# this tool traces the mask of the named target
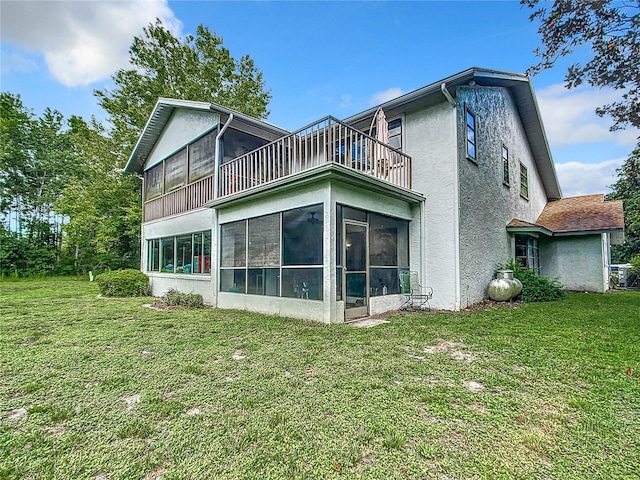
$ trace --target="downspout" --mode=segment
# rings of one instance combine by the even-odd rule
[[[212,253],[215,252],[215,265],[212,265],[212,270],[211,274],[213,289],[214,307],[218,307],[218,294],[219,288],[218,284],[219,274],[219,243],[218,212],[217,208],[213,208],[213,226],[212,239],[214,243],[212,246]],[[220,180],[219,169],[221,164],[219,143],[222,136],[234,118],[234,114],[230,113],[227,121],[219,131],[215,138],[214,153],[215,167],[214,198],[217,199],[219,195],[219,190]]]
[[[453,109],[452,122],[452,137],[455,142],[453,165],[454,167],[454,175],[453,190],[455,206],[453,213],[454,217],[453,221],[454,249],[455,290],[455,311],[461,310],[461,292],[460,249],[459,212],[460,205],[459,198],[459,176],[458,153],[457,127],[456,110],[456,102],[446,88],[446,83],[441,83],[441,91]]]

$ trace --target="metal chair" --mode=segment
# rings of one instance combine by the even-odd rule
[[[425,305],[427,309],[431,310],[429,302],[433,295],[433,288],[429,287],[422,287],[420,283],[418,272],[414,271],[401,271],[399,275],[399,281],[400,293],[406,296],[405,302],[401,305],[400,310],[419,309],[423,309]]]

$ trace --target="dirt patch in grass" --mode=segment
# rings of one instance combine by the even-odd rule
[[[476,359],[476,355],[460,350],[465,344],[449,341],[442,341],[435,345],[423,348],[423,352],[428,354],[445,353],[449,355],[452,359],[469,363]]]

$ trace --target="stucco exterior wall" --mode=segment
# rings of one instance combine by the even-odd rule
[[[442,96],[442,103],[416,111],[410,111],[405,114],[404,135],[404,151],[412,157],[413,165],[412,189],[419,192],[425,196],[424,205],[415,213],[421,221],[412,222],[412,229],[420,229],[411,233],[411,248],[412,268],[420,272],[423,284],[434,288],[434,295],[431,303],[434,308],[441,309],[455,310],[459,308],[459,298],[457,286],[457,252],[458,248],[457,233],[457,172],[455,118],[454,109]],[[421,265],[415,265],[413,259],[419,259]]]
[[[220,118],[219,114],[192,110],[176,109],[171,118],[168,124],[160,136],[149,157],[145,164],[145,170],[153,166],[162,160],[204,133],[218,125]]]
[[[570,237],[540,238],[540,252],[541,274],[552,279],[558,279],[563,286],[568,290],[604,293],[607,280],[603,254],[603,245],[602,234]]]
[[[214,216],[211,209],[201,209],[143,224],[141,234],[141,261],[142,269],[150,278],[151,289],[154,296],[160,296],[172,288],[185,293],[198,293],[202,295],[205,302],[214,305],[216,301],[214,287],[216,276],[215,272],[209,275],[203,274],[176,274],[156,272],[147,272],[147,240],[152,239],[212,230],[215,238],[216,232],[214,225]],[[215,251],[212,249],[212,270],[214,263]]]
[[[513,100],[507,88],[466,86],[457,88],[457,117],[460,207],[460,268],[462,295],[462,306],[479,302],[486,296],[486,288],[492,277],[496,265],[506,262],[513,258],[510,238],[506,231],[506,226],[513,217],[534,223],[546,203],[546,194],[538,174],[526,135]],[[476,162],[468,159],[466,153],[466,128],[465,105],[476,115]],[[528,169],[528,199],[523,198],[520,194],[520,162]],[[509,187],[503,184],[502,145],[507,147],[509,154]]]

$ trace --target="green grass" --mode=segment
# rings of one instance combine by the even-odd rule
[[[390,323],[364,330],[342,325],[326,326],[290,319],[223,310],[156,311],[141,307],[151,299],[101,299],[94,284],[60,278],[0,283],[0,478],[110,479],[292,478],[529,479],[637,478],[640,473],[640,293],[630,291],[603,295],[571,294],[565,301],[459,314],[404,314],[389,319]],[[28,413],[19,418],[8,418],[9,411],[22,408]]]

